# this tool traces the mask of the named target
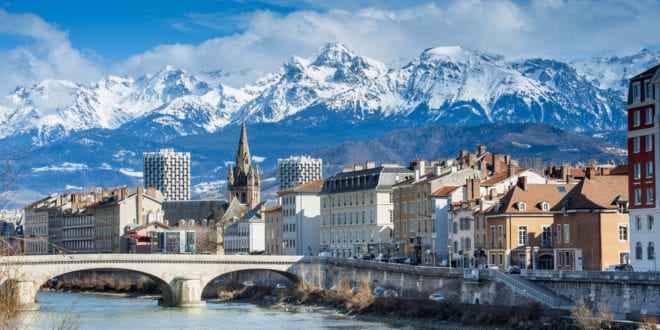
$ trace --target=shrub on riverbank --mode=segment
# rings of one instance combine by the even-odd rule
[[[160,292],[155,282],[147,278],[140,278],[133,281],[127,278],[117,280],[111,275],[106,274],[98,275],[94,273],[90,273],[81,278],[76,278],[70,279],[62,278],[55,281],[50,281],[44,285],[44,289],[54,289],[60,291],[91,291],[121,293],[152,294]]]

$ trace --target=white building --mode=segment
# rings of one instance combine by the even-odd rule
[[[386,253],[393,248],[392,239],[393,218],[392,186],[412,175],[413,171],[397,164],[384,164],[375,168],[375,162],[367,162],[364,167],[357,165],[351,168],[345,168],[325,181],[321,195],[321,226],[320,249],[331,252],[334,257],[348,257],[358,254],[371,254]]]
[[[190,200],[190,153],[186,152],[175,152],[174,149],[162,149],[158,152],[148,152],[143,154],[143,166],[144,188],[156,188],[162,192],[166,200]]]
[[[309,183],[304,184],[285,190],[277,192],[280,197],[282,206],[281,210],[282,214],[282,233],[283,253],[286,255],[317,255],[319,252],[320,220],[320,198],[319,194],[323,186],[323,178]]]
[[[307,183],[322,179],[322,159],[317,159],[306,156],[297,156],[284,159],[278,159],[278,168],[279,190],[284,190]]]
[[[269,201],[260,203],[239,220],[227,226],[224,232],[224,253],[228,255],[243,253],[258,253],[266,251],[266,247],[265,238],[266,236],[264,211],[277,205],[274,201]]]

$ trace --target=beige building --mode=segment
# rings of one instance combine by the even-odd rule
[[[282,228],[282,205],[277,205],[275,206],[264,210],[265,222],[265,244],[267,253],[275,255],[283,255]]]
[[[574,270],[603,270],[611,265],[628,262],[630,253],[629,241],[627,175],[594,175],[589,173],[579,183],[547,184],[528,184],[525,177],[519,178],[518,184],[507,192],[498,203],[485,213],[487,236],[486,246],[488,262],[502,268],[509,266],[518,266],[523,269]]]
[[[393,221],[392,186],[404,180],[413,175],[413,171],[397,164],[382,164],[376,167],[374,162],[366,162],[365,166],[354,166],[350,168],[346,168],[326,180],[321,191],[321,209],[320,250],[331,252],[334,257],[348,257],[359,254],[370,254],[387,253],[394,247],[392,236]]]

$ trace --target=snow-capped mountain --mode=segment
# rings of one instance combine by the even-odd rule
[[[334,43],[323,46],[317,55],[307,58],[293,57],[277,71],[241,88],[213,84],[179,69],[167,67],[156,73],[138,78],[109,76],[95,84],[87,86],[72,82],[47,80],[36,85],[18,88],[0,103],[0,138],[18,135],[31,135],[38,145],[67,136],[72,132],[93,129],[116,129],[125,125],[134,128],[152,125],[151,130],[167,129],[168,134],[159,136],[162,141],[175,136],[212,133],[238,121],[269,123],[278,122],[295,115],[304,116],[305,110],[328,111],[324,118],[340,117],[351,122],[386,118],[403,120],[412,123],[476,124],[508,122],[547,122],[561,128],[585,132],[625,128],[625,114],[622,83],[628,77],[660,61],[660,52],[644,51],[627,57],[597,58],[571,63],[538,59],[509,61],[500,56],[467,50],[455,46],[431,48],[402,68],[388,68],[380,62],[359,56],[342,44]]]

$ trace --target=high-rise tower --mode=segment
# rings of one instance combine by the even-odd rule
[[[190,153],[186,152],[175,152],[174,149],[162,149],[158,152],[147,152],[143,154],[143,170],[144,184],[145,188],[156,188],[162,192],[166,200],[190,200]]]
[[[227,182],[227,200],[230,204],[235,198],[242,204],[246,204],[250,209],[257,205],[260,200],[260,179],[257,167],[252,167],[246,130],[244,121],[242,124],[235,166],[229,168]]]

